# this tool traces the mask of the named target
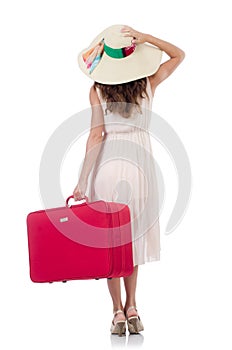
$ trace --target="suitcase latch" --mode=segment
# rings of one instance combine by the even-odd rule
[[[60,217],[60,222],[67,222],[68,221],[68,217],[62,217],[61,219]]]

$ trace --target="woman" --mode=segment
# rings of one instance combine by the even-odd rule
[[[82,51],[78,58],[79,66],[86,75],[93,79],[94,83],[90,90],[90,101],[92,109],[91,128],[87,143],[84,163],[78,183],[73,192],[75,201],[85,197],[90,172],[94,169],[90,183],[89,201],[100,199],[108,201],[126,202],[130,207],[132,218],[137,217],[145,202],[146,180],[148,184],[148,192],[152,194],[154,209],[158,202],[158,193],[156,188],[155,169],[148,159],[147,154],[152,154],[149,134],[145,131],[148,128],[152,99],[158,85],[170,75],[184,59],[185,53],[181,49],[170,43],[157,38],[151,35],[139,32],[128,26],[115,25],[105,30],[95,39],[87,50]],[[138,271],[138,265],[143,264],[148,261],[160,260],[159,219],[146,231],[143,226],[155,215],[148,205],[140,218],[132,222],[134,271],[131,276],[123,278],[126,294],[126,303],[122,305],[120,278],[107,279],[109,291],[113,302],[113,311],[114,315],[111,326],[111,333],[122,335],[125,331],[126,320],[130,333],[138,333],[144,329],[136,307],[136,287]],[[133,145],[131,152],[136,148],[136,161],[138,166],[135,170],[132,164],[122,159],[115,160],[103,163],[105,153],[111,154],[116,148],[120,156],[125,153],[127,158],[131,157],[129,152],[131,141]],[[170,57],[166,62],[160,64],[161,56],[163,51]],[[126,180],[130,186],[122,189],[123,183],[119,180]],[[120,181],[118,188],[121,198],[117,198],[115,188]],[[145,181],[139,170],[141,166],[145,172]],[[122,145],[121,141],[128,142],[128,146]]]

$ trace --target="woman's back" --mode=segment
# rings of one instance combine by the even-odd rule
[[[150,122],[153,97],[149,80],[149,78],[146,78],[146,89],[147,95],[141,101],[140,105],[140,109],[133,103],[133,110],[132,115],[128,117],[123,117],[118,113],[110,112],[108,110],[106,114],[107,105],[106,101],[102,99],[101,93],[99,88],[97,86],[96,88],[98,95],[100,101],[104,112],[104,119],[105,133],[107,134],[114,133],[112,134],[118,133],[138,131],[140,130],[141,132],[148,131]],[[119,101],[114,103],[120,103]]]

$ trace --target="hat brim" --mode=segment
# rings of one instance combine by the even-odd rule
[[[135,51],[130,55],[126,57],[118,59],[113,58],[109,56],[104,52],[100,61],[96,67],[91,74],[89,72],[83,59],[82,55],[91,48],[95,46],[103,38],[101,34],[93,41],[89,47],[81,52],[78,56],[78,63],[81,70],[89,77],[95,81],[104,84],[120,84],[146,77],[151,75],[155,73],[159,68],[162,57],[162,50],[154,46],[145,43],[137,45]]]

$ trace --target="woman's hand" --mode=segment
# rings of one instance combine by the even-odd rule
[[[86,189],[87,187],[87,183],[85,182],[78,182],[78,183],[73,192],[74,199],[75,201],[80,200],[84,198],[85,198]]]
[[[126,33],[123,35],[126,37],[133,37],[132,43],[138,44],[146,42],[146,34],[139,32],[128,26],[124,26],[121,30],[122,33]]]

